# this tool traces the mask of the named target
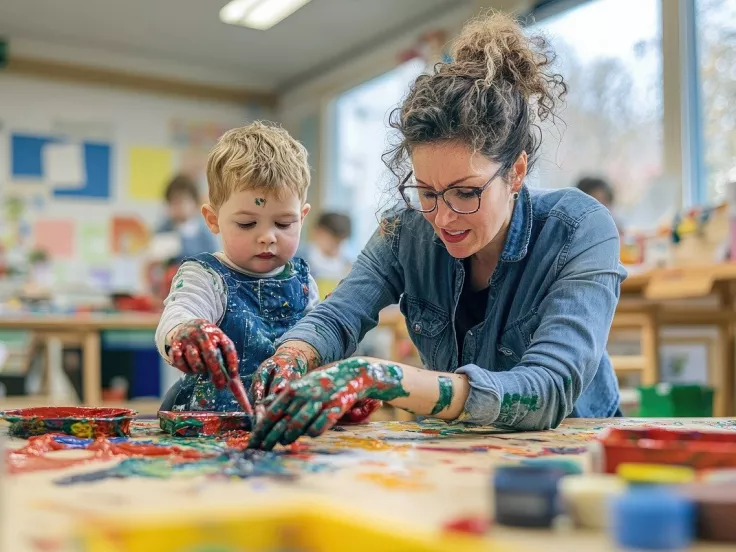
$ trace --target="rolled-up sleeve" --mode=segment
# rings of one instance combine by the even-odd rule
[[[556,427],[571,413],[576,401],[595,376],[605,349],[612,320],[620,292],[620,284],[626,274],[619,262],[620,249],[618,232],[611,216],[606,209],[597,209],[584,217],[573,231],[557,262],[557,278],[537,308],[540,321],[529,346],[516,366],[507,372],[493,372],[473,364],[462,366],[456,372],[468,375],[471,389],[460,420],[485,425],[491,424],[525,430],[546,429]]]
[[[403,288],[403,275],[396,256],[400,230],[400,223],[398,217],[382,221],[381,229],[376,231],[359,256],[348,275],[325,300],[318,305],[304,318],[278,340],[277,346],[289,340],[303,341],[311,345],[319,353],[321,365],[343,359],[353,354],[364,335],[378,324],[378,317],[381,310],[391,304],[397,303]]]

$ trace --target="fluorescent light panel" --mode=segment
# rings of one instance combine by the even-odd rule
[[[260,30],[267,30],[305,5],[312,0],[232,0],[220,10],[220,18],[223,23],[243,26]]]

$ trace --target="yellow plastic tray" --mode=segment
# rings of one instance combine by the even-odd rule
[[[458,534],[418,530],[394,521],[368,519],[364,514],[350,514],[332,507],[311,503],[300,503],[286,506],[249,508],[164,515],[127,517],[123,519],[101,519],[87,520],[79,529],[81,551],[89,552],[272,552],[288,550],[292,552],[325,552],[349,550],[353,552],[397,551],[408,552],[511,552],[511,547],[497,545],[490,536],[483,538]],[[515,546],[513,552],[522,552]]]

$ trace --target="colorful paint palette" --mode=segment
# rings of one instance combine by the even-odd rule
[[[185,437],[210,436],[217,436],[229,431],[251,429],[251,418],[246,412],[211,412],[189,411],[180,412],[168,411],[159,411],[158,415],[161,429],[174,436]]]
[[[133,410],[118,408],[69,407],[36,407],[22,409],[8,410],[1,413],[1,417],[10,423],[9,431],[11,435],[24,438],[49,433],[63,433],[82,438],[91,438],[115,436],[121,437],[129,435],[131,422],[137,413]]]
[[[698,432],[661,429],[609,428],[600,435],[599,440],[602,446],[603,472],[614,474],[621,463],[657,464],[670,464],[688,466],[696,470],[719,468],[736,467],[736,432]]]

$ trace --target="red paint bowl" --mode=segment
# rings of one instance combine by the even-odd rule
[[[22,409],[8,410],[0,413],[1,417],[10,423],[9,433],[14,436],[25,438],[46,433],[63,433],[82,438],[92,438],[114,436],[128,436],[130,432],[130,424],[137,412],[133,410],[117,408],[69,407],[36,407]]]
[[[736,467],[736,432],[731,431],[709,432],[698,432],[652,428],[613,428],[603,431],[598,438],[603,450],[603,471],[615,474],[619,464],[628,463],[670,464],[688,466],[696,470]]]
[[[174,436],[184,437],[217,436],[229,431],[251,429],[251,418],[246,412],[214,412],[192,411],[175,412],[171,411],[158,411],[161,429]]]

